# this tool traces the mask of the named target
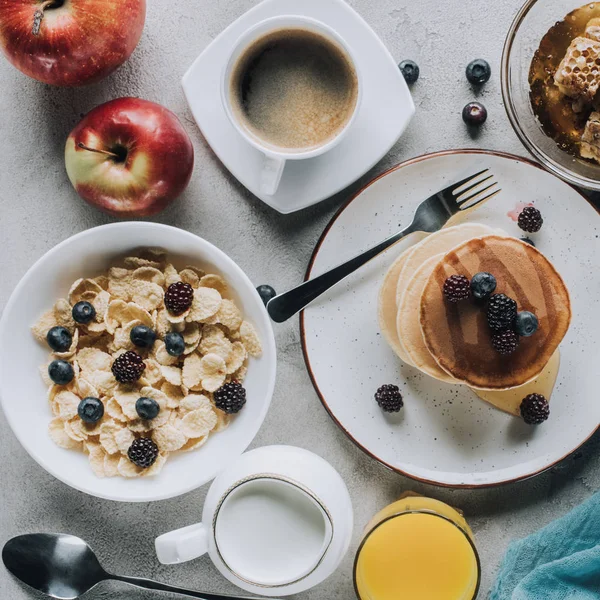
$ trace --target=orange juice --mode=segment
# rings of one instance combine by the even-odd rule
[[[416,496],[404,498],[381,511],[369,524],[355,561],[355,589],[360,600],[472,600],[477,596],[480,574],[479,560],[472,539],[472,533],[462,515],[454,509],[439,501]]]

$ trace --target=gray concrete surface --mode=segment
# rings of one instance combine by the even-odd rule
[[[162,103],[182,117],[196,148],[196,167],[188,192],[156,220],[190,230],[214,243],[235,259],[257,285],[267,282],[281,290],[301,281],[313,246],[331,215],[352,190],[303,212],[281,217],[249,194],[220,166],[195,126],[179,85],[180,76],[215,35],[254,4],[256,0],[150,0],[146,27],[139,47],[126,65],[102,83],[80,90],[50,89],[25,77],[0,59],[0,200],[1,204],[0,307],[29,266],[48,249],[72,234],[112,220],[81,201],[67,181],[62,156],[65,137],[84,113],[101,102],[124,95],[135,95]],[[348,600],[352,599],[351,566],[360,531],[371,516],[407,488],[420,491],[462,507],[474,529],[483,564],[482,599],[486,596],[508,541],[532,532],[586,499],[599,485],[598,439],[554,471],[523,483],[479,491],[450,491],[417,484],[385,470],[354,447],[329,419],[312,388],[302,359],[297,320],[276,328],[279,356],[278,381],[272,408],[254,446],[282,442],[312,449],[330,461],[342,474],[352,492],[357,526],[353,545],[340,570],[324,584],[298,597],[304,600]],[[403,139],[355,188],[397,162],[427,152],[455,147],[482,147],[526,154],[509,125],[500,99],[499,66],[504,34],[522,0],[499,0],[491,4],[476,0],[349,0],[387,44],[395,57],[416,59],[421,68],[421,80],[412,88],[418,112]],[[191,523],[199,515],[207,487],[171,501],[142,505],[117,504],[88,497],[53,479],[28,457],[0,416],[0,544],[18,533],[38,531],[66,531],[83,537],[93,545],[108,568],[199,589],[235,593],[236,589],[221,578],[207,558],[173,568],[159,565],[154,556],[153,539],[159,533]],[[477,95],[489,107],[489,122],[474,139],[468,134],[459,116],[463,105]],[[477,56],[489,59],[493,69],[492,79],[480,94],[475,94],[464,78],[465,64]],[[89,599],[121,598],[147,600],[160,596],[109,584],[89,594]],[[38,597],[17,583],[0,566],[0,600],[16,600]]]

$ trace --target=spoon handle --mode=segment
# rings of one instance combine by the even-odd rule
[[[169,592],[203,600],[258,600],[257,597],[249,597],[226,595],[221,595],[194,591],[188,589],[180,588],[148,579],[124,576],[114,575],[110,574],[108,578],[142,588],[159,591]]]

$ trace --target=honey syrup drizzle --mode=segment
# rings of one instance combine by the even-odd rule
[[[581,137],[590,114],[594,108],[590,106],[585,107],[579,112],[573,111],[573,99],[563,95],[554,83],[554,75],[570,44],[574,38],[584,35],[586,26],[590,19],[600,17],[600,3],[596,2],[581,7],[568,14],[563,20],[556,23],[541,40],[540,45],[534,55],[529,72],[530,98],[532,108],[544,132],[555,141],[562,150],[579,157],[579,149]]]

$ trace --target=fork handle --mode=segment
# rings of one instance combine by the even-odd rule
[[[271,299],[267,305],[267,310],[272,320],[278,323],[284,322],[303,309],[329,289],[340,282],[368,262],[409,234],[418,230],[412,225],[388,238],[376,246],[316,277],[294,288]]]

